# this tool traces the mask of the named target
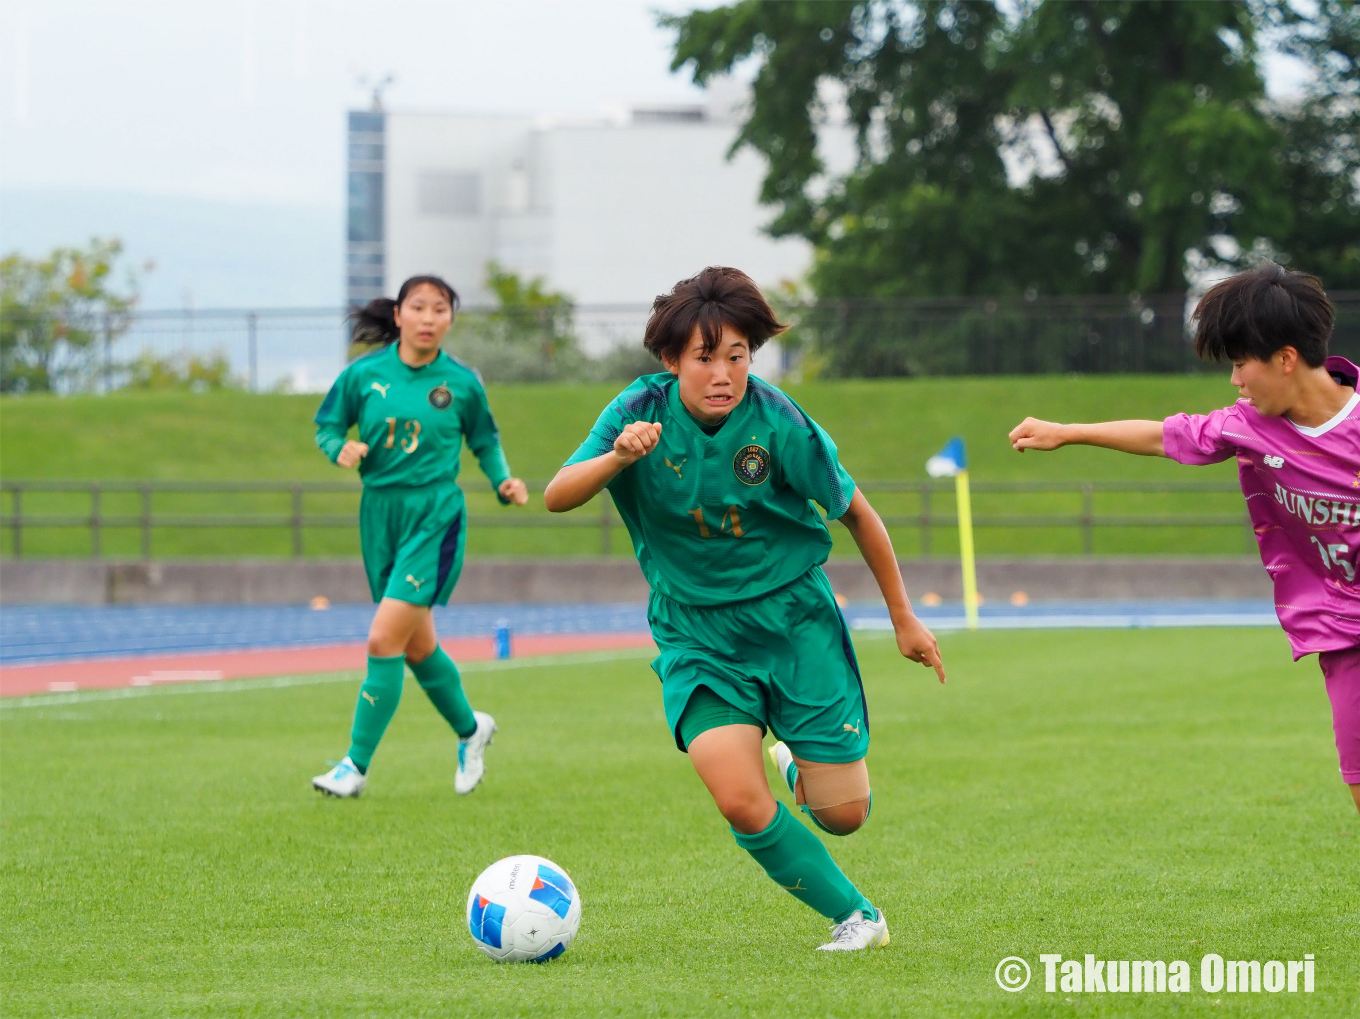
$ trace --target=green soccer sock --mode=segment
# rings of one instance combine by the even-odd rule
[[[774,881],[816,911],[838,923],[843,922],[856,910],[862,910],[866,917],[877,919],[877,911],[841,871],[819,839],[793,816],[782,803],[778,803],[775,817],[764,831],[749,835],[733,831],[736,842],[754,858]]]
[[[410,667],[418,682],[438,711],[461,738],[467,738],[476,732],[476,721],[461,684],[460,675],[454,663],[441,647],[437,647],[433,654]]]
[[[404,656],[378,657],[369,655],[368,670],[358,698],[351,734],[351,745],[348,756],[361,773],[366,773],[373,755],[400,701],[404,678]]]

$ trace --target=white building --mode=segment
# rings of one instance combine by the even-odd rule
[[[484,285],[485,267],[492,260],[526,278],[543,277],[550,288],[570,295],[581,306],[613,305],[641,309],[679,280],[715,263],[740,267],[765,287],[801,278],[810,265],[811,247],[799,238],[772,239],[761,230],[775,213],[757,201],[766,163],[749,148],[727,158],[739,126],[735,118],[710,106],[639,108],[625,116],[589,121],[550,121],[527,117],[395,112],[350,114],[350,236],[347,295],[352,304],[396,289],[404,278],[422,272],[438,273],[453,283],[468,307],[494,303]],[[837,130],[829,140],[843,159],[849,155],[850,133]]]

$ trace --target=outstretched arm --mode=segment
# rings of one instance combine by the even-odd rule
[[[935,669],[941,683],[945,682],[946,676],[937,642],[933,635],[915,615],[911,607],[889,535],[881,519],[860,490],[856,489],[848,509],[840,519],[850,532],[875,578],[888,607],[899,649],[905,657]]]
[[[625,468],[656,449],[662,427],[660,423],[644,422],[629,423],[615,440],[613,450],[593,458],[561,468],[544,491],[544,505],[551,512],[565,512],[585,504],[602,490]]]
[[[1163,421],[1133,420],[1114,421],[1091,424],[1063,424],[1045,421],[1031,417],[1024,420],[1010,432],[1009,439],[1014,449],[1023,453],[1026,449],[1054,450],[1066,445],[1091,445],[1144,456],[1166,456],[1163,440]]]

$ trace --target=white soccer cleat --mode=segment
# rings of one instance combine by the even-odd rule
[[[792,755],[786,744],[781,741],[769,747],[768,752],[779,774],[787,784],[791,793],[796,793],[797,769]]]
[[[314,777],[312,781],[313,787],[319,791],[335,797],[348,798],[358,797],[366,787],[366,776],[357,770],[350,758],[346,757],[325,774]]]
[[[823,951],[856,951],[874,947],[883,947],[889,944],[890,938],[886,918],[880,909],[877,921],[866,919],[861,910],[856,910],[848,919],[832,928],[832,941],[819,947]]]
[[[497,728],[494,718],[486,713],[475,710],[474,714],[477,724],[475,732],[467,739],[460,739],[458,749],[459,765],[455,777],[455,791],[462,796],[471,793],[481,781],[485,773],[484,750],[493,741]]]

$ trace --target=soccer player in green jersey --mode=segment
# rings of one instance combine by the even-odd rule
[[[749,372],[751,354],[783,327],[751,279],[736,269],[711,267],[656,299],[643,342],[667,369],[631,384],[604,411],[588,437],[544,492],[547,509],[558,512],[578,507],[607,487],[633,540],[636,556],[652,589],[648,617],[660,654],[655,661],[668,725],[742,846],[778,884],[835,923],[828,951],[857,950],[889,943],[886,919],[840,870],[820,840],[771,795],[760,747],[767,728],[778,738],[770,753],[797,803],[825,833],[848,836],[867,820],[872,802],[867,768],[869,718],[853,646],[822,566],[833,544],[818,505],[849,528],[884,595],[902,654],[945,675],[936,640],[912,611],[887,530],[839,462],[834,442],[787,395]]]
[[[469,794],[484,776],[484,752],[497,729],[491,715],[473,711],[463,691],[458,670],[437,640],[431,606],[446,604],[462,568],[466,529],[464,497],[456,482],[464,439],[503,504],[525,505],[528,491],[523,481],[511,475],[479,375],[440,349],[457,307],[457,295],[449,284],[435,276],[416,276],[403,283],[396,300],[377,299],[353,315],[355,342],[382,348],[348,365],[328,392],[316,416],[318,447],[343,469],[358,467],[364,488],[360,508],[361,547],[372,596],[378,606],[368,635],[368,667],[356,706],[348,755],[330,771],[313,779],[314,788],[334,796],[355,797],[365,789],[370,761],[401,698],[406,665],[459,738],[455,790]],[[357,439],[347,440],[348,429],[357,424]]]

